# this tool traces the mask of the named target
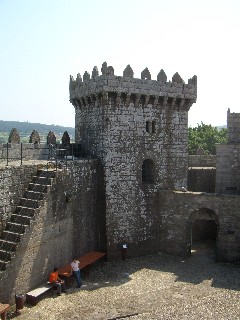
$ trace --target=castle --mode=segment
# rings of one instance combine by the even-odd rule
[[[192,241],[204,239],[215,242],[216,260],[235,262],[240,261],[239,222],[240,187],[239,178],[240,114],[232,113],[228,109],[228,142],[222,146],[218,144],[216,158],[202,155],[189,157],[187,151],[188,141],[188,111],[197,98],[197,76],[192,76],[186,85],[178,73],[173,74],[172,81],[168,81],[165,73],[162,69],[157,76],[157,80],[152,80],[148,68],[144,69],[140,79],[135,78],[132,68],[128,65],[123,72],[123,76],[115,76],[113,67],[103,63],[100,76],[96,66],[91,75],[85,71],[83,78],[78,74],[76,79],[70,78],[70,101],[75,109],[75,137],[76,145],[81,145],[82,157],[71,159],[65,167],[57,168],[53,162],[45,164],[27,164],[20,166],[9,166],[2,168],[0,172],[2,185],[0,209],[9,215],[0,240],[0,255],[1,277],[0,297],[2,301],[9,301],[15,291],[25,292],[43,282],[54,265],[63,265],[70,261],[73,255],[80,255],[90,250],[106,251],[108,259],[116,259],[121,257],[121,247],[126,244],[129,257],[161,252],[161,251],[185,257],[191,256]],[[11,272],[11,281],[6,280]]]

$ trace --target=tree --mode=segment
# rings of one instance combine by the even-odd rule
[[[195,127],[194,128],[190,127],[189,126],[188,133],[188,153],[191,155],[196,154],[197,150],[201,147],[205,152],[206,154],[210,154],[215,155],[216,153],[216,148],[215,144],[218,143],[226,143],[227,141],[227,129],[225,128],[219,129],[216,127],[211,126],[213,125],[207,125],[202,122]]]

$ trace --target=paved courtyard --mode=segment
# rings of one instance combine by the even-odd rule
[[[153,255],[140,258],[99,263],[92,268],[89,276],[83,274],[83,287],[79,290],[73,283],[67,294],[59,296],[53,291],[48,294],[35,306],[26,305],[17,318],[18,320],[57,319],[92,319],[112,319],[192,319],[240,319],[240,266],[231,264],[215,262],[213,251],[203,245],[193,252],[189,259],[184,260],[180,258],[162,254]],[[10,319],[14,318],[13,314],[9,314]]]

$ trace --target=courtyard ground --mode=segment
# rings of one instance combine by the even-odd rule
[[[121,319],[129,319],[133,320],[142,319],[212,319],[235,319],[240,319],[240,266],[232,264],[215,262],[213,251],[202,245],[192,252],[191,257],[185,260],[164,254],[159,254],[137,258],[99,263],[92,268],[88,276],[83,274],[83,286],[80,290],[75,287],[75,282],[72,283],[72,287],[68,289],[68,293],[57,296],[54,290],[50,292],[35,306],[26,305],[16,319],[20,320],[57,319],[80,319],[87,320],[102,319],[106,320]],[[6,319],[15,319],[14,311]]]

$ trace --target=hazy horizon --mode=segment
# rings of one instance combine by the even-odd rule
[[[164,69],[169,82],[176,71],[186,82],[195,74],[198,78],[198,94],[197,103],[192,106],[189,112],[189,126],[193,127],[202,122],[216,126],[226,125],[227,109],[230,108],[231,112],[238,112],[239,108],[237,104],[240,67],[239,61],[240,49],[238,41],[240,26],[240,0],[204,0],[200,1],[184,0],[180,1],[174,0],[165,1],[161,0],[126,0],[116,1],[104,0],[100,1],[66,0],[35,0],[10,1],[2,0],[0,4],[0,37],[2,45],[0,53],[1,72],[0,77],[0,100],[1,116],[2,120],[25,121],[48,124],[57,123],[62,126],[74,127],[75,117],[74,107],[69,103],[69,76],[83,75],[86,70],[91,74],[94,65],[100,70],[104,61],[113,66],[116,75],[121,77],[126,66],[130,64],[134,72],[134,77],[140,78],[141,71],[147,67],[155,80],[160,69]]]

